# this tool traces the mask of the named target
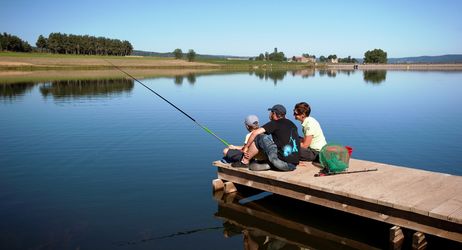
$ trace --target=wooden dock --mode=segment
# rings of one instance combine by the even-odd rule
[[[354,171],[375,168],[379,171],[318,177],[313,177],[321,170],[310,163],[304,162],[299,165],[296,170],[291,172],[265,171],[253,171],[243,168],[234,168],[227,164],[217,161],[212,164],[218,167],[218,179],[213,182],[215,189],[224,188],[225,192],[235,192],[234,183],[312,203],[387,223],[393,226],[390,232],[390,240],[400,240],[401,235],[399,227],[415,230],[414,239],[417,249],[425,245],[424,234],[429,234],[462,243],[462,177],[396,166],[361,160],[351,159],[349,171]],[[393,239],[392,234],[396,235],[396,239]]]

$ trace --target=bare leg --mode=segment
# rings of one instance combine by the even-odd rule
[[[259,151],[256,146],[254,141],[249,147],[248,150],[249,158],[243,157],[241,161],[241,162],[245,164],[249,164],[250,159],[251,159],[256,155],[257,155]]]
[[[229,149],[227,146],[225,149],[224,147],[223,154],[225,157]]]

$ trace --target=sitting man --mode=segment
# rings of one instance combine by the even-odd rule
[[[296,125],[285,117],[287,111],[283,105],[278,104],[267,110],[270,111],[269,115],[270,121],[261,127],[253,131],[252,132],[247,142],[242,149],[244,156],[241,161],[235,162],[230,166],[237,167],[248,167],[250,159],[262,150],[266,154],[271,165],[275,168],[282,171],[291,171],[295,169],[299,162],[299,154],[298,150],[300,146],[300,141]],[[253,169],[251,170],[268,170],[269,168]]]

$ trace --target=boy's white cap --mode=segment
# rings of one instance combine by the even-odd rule
[[[257,126],[259,125],[259,121],[257,116],[255,115],[248,115],[245,119],[245,124],[248,126]]]

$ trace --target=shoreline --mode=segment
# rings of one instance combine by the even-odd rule
[[[329,69],[350,70],[354,70],[354,65],[358,66],[357,70],[402,70],[429,71],[433,70],[440,71],[457,71],[462,70],[462,64],[450,64],[444,63],[446,64],[328,64],[325,66]]]

